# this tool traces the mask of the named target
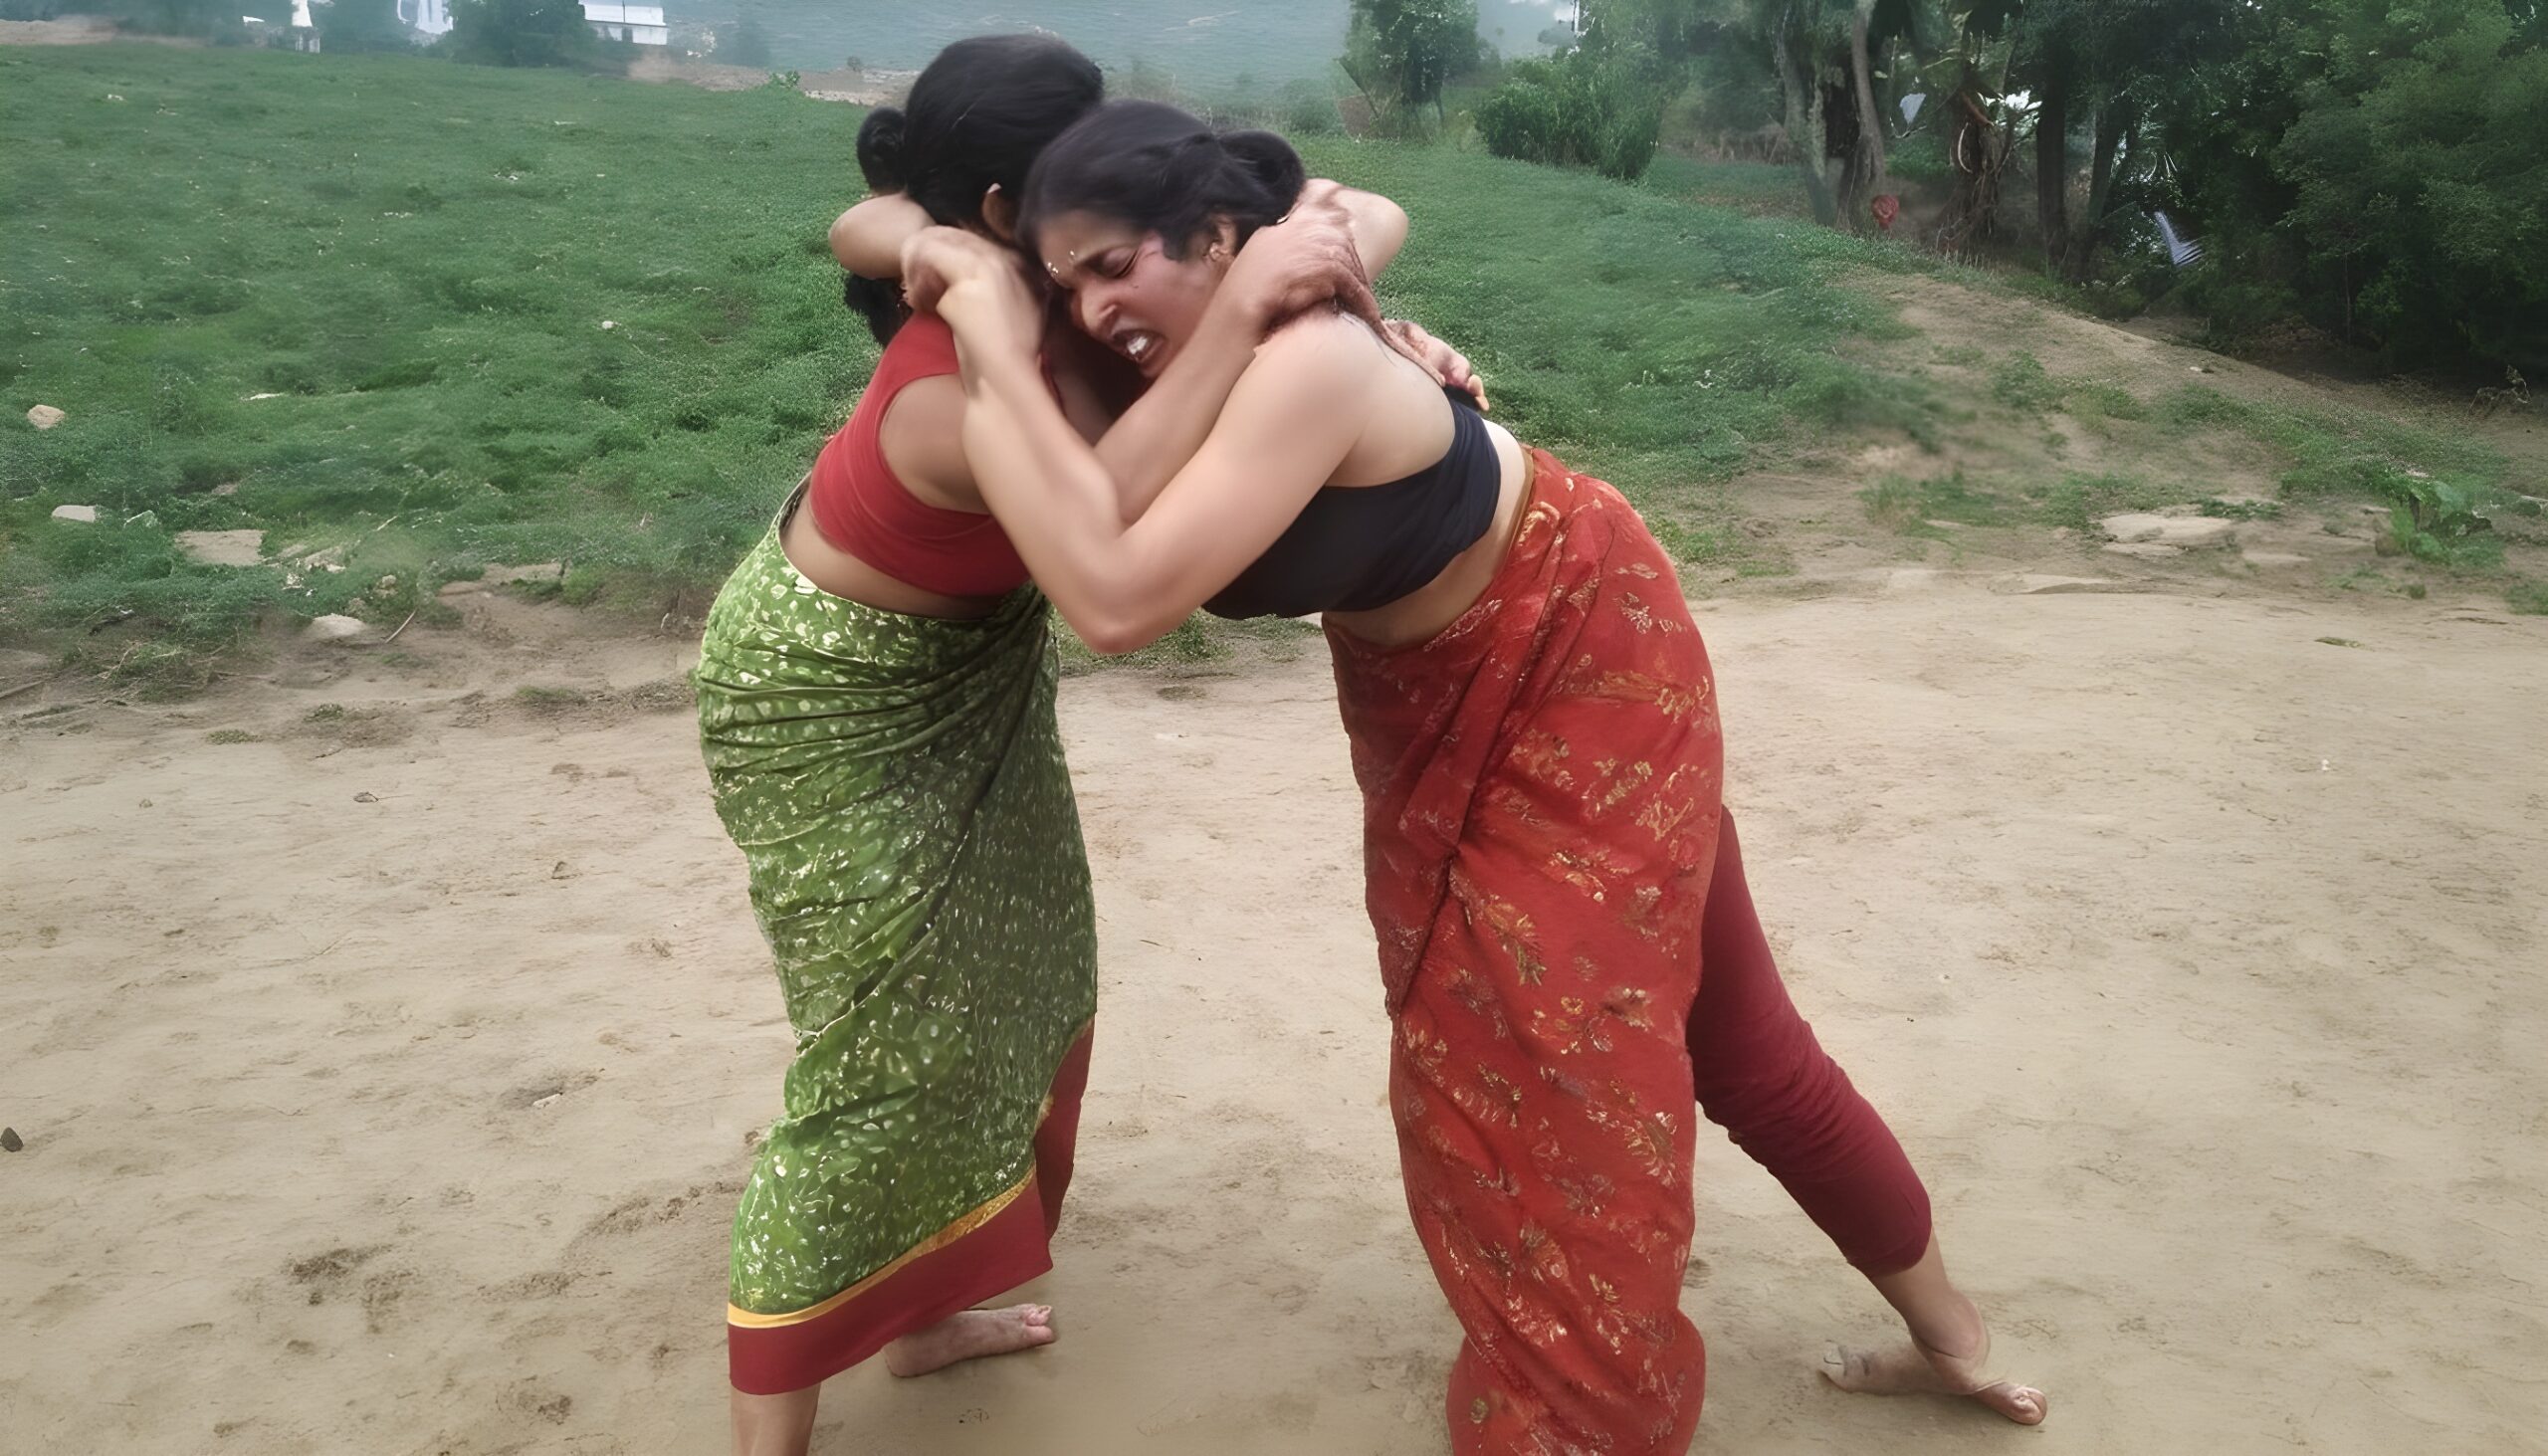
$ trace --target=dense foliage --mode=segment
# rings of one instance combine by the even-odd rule
[[[2467,359],[2548,371],[2548,3],[2524,0],[1612,0],[1591,6],[1595,36],[1569,62],[1619,78],[1609,89],[1569,76],[1568,95],[1613,97],[1680,125],[1671,140],[1724,156],[1778,153],[1796,163],[1810,207],[1823,222],[1868,232],[1891,219],[1891,199],[1927,192],[1920,239],[1949,253],[2023,248],[2066,283],[2106,282],[2124,307],[2180,283],[2228,338],[2295,314],[2407,365]],[[1549,76],[1527,73],[1478,111],[1489,144],[1514,155],[1592,161],[1572,132]],[[2159,215],[2177,235],[2201,240],[2204,262],[2162,248]]]

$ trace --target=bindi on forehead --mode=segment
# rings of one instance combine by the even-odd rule
[[[1092,243],[1082,247],[1064,250],[1064,262],[1056,263],[1048,256],[1043,261],[1043,267],[1054,283],[1067,289],[1071,287],[1074,276],[1084,274],[1096,259],[1125,248],[1134,248],[1134,262],[1151,251],[1152,247],[1142,240],[1125,238]]]

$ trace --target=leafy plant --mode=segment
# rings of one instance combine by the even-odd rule
[[[1522,62],[1509,69],[1507,80],[1479,104],[1474,114],[1480,135],[1493,154],[1550,164],[1583,166],[1621,180],[1640,176],[1654,155],[1659,135],[1660,108],[1653,99],[1613,72],[1572,56],[1556,62]]]

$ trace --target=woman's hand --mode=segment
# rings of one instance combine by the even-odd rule
[[[1319,304],[1335,301],[1344,311],[1377,322],[1378,309],[1358,251],[1352,215],[1340,199],[1344,189],[1330,181],[1309,182],[1285,220],[1257,229],[1237,255],[1221,285],[1221,291],[1261,332]]]
[[[1491,409],[1482,381],[1469,360],[1456,349],[1411,321],[1400,319],[1383,319],[1382,329],[1404,353],[1429,370],[1445,385],[1472,394],[1481,413]]]
[[[1020,258],[1013,250],[959,229],[933,226],[914,235],[902,250],[901,269],[906,299],[915,310],[938,312],[968,346],[1032,357],[1038,347],[1043,319]]]

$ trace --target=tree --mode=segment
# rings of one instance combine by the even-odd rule
[[[331,54],[398,53],[413,48],[406,25],[397,17],[396,0],[330,0],[313,9],[324,52]]]
[[[1856,151],[1857,104],[1845,81],[1849,69],[1844,10],[1853,22],[1855,4],[1834,5],[1831,0],[1752,0],[1751,23],[1770,51],[1781,94],[1784,125],[1803,170],[1808,197],[1818,222],[1838,226],[1845,217],[1854,223],[1853,187],[1838,162]]]
[[[1354,0],[1347,52],[1340,62],[1379,114],[1413,106],[1431,106],[1439,119],[1444,86],[1451,78],[1476,70],[1482,50],[1476,29],[1476,0]]]
[[[1799,161],[1816,218],[1826,225],[1865,226],[1869,199],[1884,187],[1884,147],[1892,85],[1879,86],[1872,58],[1894,49],[1913,24],[1912,0],[1620,0],[1619,8],[1648,28],[1664,55],[1723,45],[1739,33],[1746,49],[1765,58],[1777,82],[1784,128]]]
[[[2496,0],[2427,0],[2411,7],[2388,0],[2317,0],[2320,45],[2286,54],[2298,113],[2271,149],[2273,170],[2290,186],[2292,201],[2277,228],[2300,263],[2295,279],[2308,312],[2347,334],[2365,334],[2404,362],[2466,352],[2531,370],[2548,364],[2548,44],[2533,9]]]
[[[530,67],[568,66],[584,63],[599,53],[598,39],[584,20],[579,0],[452,0],[451,13],[454,27],[449,40],[455,58],[481,64]]]
[[[2253,10],[2206,0],[2025,0],[2016,13],[2016,81],[2035,98],[2035,170],[2038,226],[2047,266],[2073,282],[2085,280],[2113,205],[2117,158],[2131,151],[2143,126],[2173,89],[2180,104],[2203,104],[2176,85],[2185,72],[2206,56],[2229,28]],[[2074,219],[2069,213],[2072,131],[2083,120],[2089,132],[2089,177],[2085,209]]]

